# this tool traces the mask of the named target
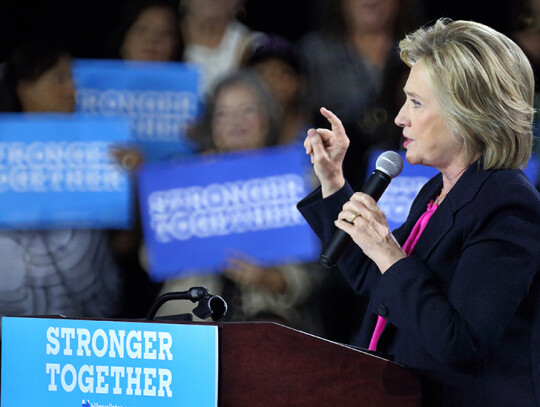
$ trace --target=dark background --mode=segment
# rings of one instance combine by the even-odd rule
[[[103,56],[104,48],[111,31],[118,22],[122,10],[123,0],[0,0],[0,61],[3,61],[15,45],[35,37],[46,37],[60,40],[63,44],[75,57],[86,58],[98,58]],[[324,0],[246,0],[245,10],[240,19],[253,29],[284,36],[294,42],[307,32],[318,27],[324,15]],[[449,17],[455,19],[469,19],[485,23],[505,33],[509,33],[511,21],[514,14],[516,0],[499,0],[485,1],[463,0],[421,0],[424,6],[425,22],[441,17]]]

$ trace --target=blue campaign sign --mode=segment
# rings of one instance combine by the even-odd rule
[[[106,117],[123,116],[130,118],[130,126],[134,140],[141,149],[146,160],[157,161],[177,155],[190,155],[195,148],[186,135],[186,126],[190,124],[198,117],[201,104],[198,94],[199,70],[192,65],[177,63],[130,62],[107,60],[77,60],[72,67],[77,86],[77,110],[84,113],[98,114]]]
[[[533,153],[530,158],[527,167],[523,170],[533,184],[534,185],[539,186],[539,182],[538,177],[540,169],[539,164],[539,157],[534,153]]]
[[[194,158],[175,164],[153,163],[145,166],[139,173],[139,190],[142,219],[151,277],[158,281],[185,273],[200,273],[217,272],[226,259],[238,252],[246,254],[261,264],[267,265],[303,261],[311,261],[317,258],[320,248],[313,233],[296,208],[296,203],[312,189],[306,171],[304,150],[296,147],[280,147],[244,153],[223,154]]]
[[[218,351],[218,335],[217,326],[111,321],[2,317],[2,358],[1,405],[5,407],[66,406],[99,407],[115,406],[119,407],[186,406],[217,407]]]
[[[412,165],[407,162],[405,158],[406,151],[397,151],[402,156],[404,163],[403,171],[399,176],[392,180],[390,184],[378,202],[379,206],[386,215],[390,230],[394,230],[400,226],[405,222],[413,201],[417,194],[427,181],[440,172],[436,168],[419,165]],[[536,183],[539,167],[537,156],[533,155],[524,171],[533,184]],[[369,168],[374,170],[377,157],[384,151],[375,151],[370,155]]]
[[[129,135],[128,125],[124,119],[106,119],[73,114],[0,114],[0,228],[42,229],[55,228],[128,228],[132,221],[132,189],[127,175],[112,159],[109,152],[111,147],[119,143],[125,143]]]

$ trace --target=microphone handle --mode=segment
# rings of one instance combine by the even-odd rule
[[[350,236],[344,231],[340,229],[336,228],[336,229],[331,239],[326,246],[324,250],[321,254],[319,260],[320,264],[327,268],[332,268],[336,263],[339,257],[351,240]]]
[[[321,253],[319,261],[324,267],[331,268],[336,264],[338,259],[341,255],[351,240],[350,236],[343,230],[336,228],[331,240],[329,242],[322,253]],[[374,170],[361,191],[372,197],[377,202],[380,198],[388,186],[391,180],[390,176],[379,170]]]
[[[377,202],[380,198],[390,183],[391,179],[390,176],[379,170],[374,170],[367,181],[362,190],[362,192],[370,196]]]

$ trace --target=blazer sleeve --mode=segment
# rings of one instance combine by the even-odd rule
[[[348,201],[354,192],[347,182],[342,188],[330,196],[323,199],[320,186],[297,204],[297,208],[313,230],[321,240],[325,245],[331,238],[335,229],[334,221],[341,211],[344,204]]]
[[[381,306],[385,311],[387,321],[418,340],[424,348],[442,363],[459,364],[480,360],[497,346],[504,332],[515,318],[519,308],[525,302],[533,281],[539,273],[540,257],[540,215],[538,194],[519,183],[513,183],[503,186],[492,183],[481,188],[476,199],[455,213],[454,224],[429,255],[422,253],[413,253],[408,257],[397,262],[381,277],[372,295],[371,311],[380,314]],[[436,221],[437,212],[429,223]]]
[[[297,207],[306,220],[325,246],[331,239],[336,229],[334,222],[343,206],[350,198],[354,192],[347,182],[343,188],[325,199],[322,198],[320,187],[298,203]],[[369,296],[379,280],[381,276],[380,272],[377,267],[362,251],[358,246],[351,241],[337,262],[337,267],[342,273],[348,283],[358,295]]]

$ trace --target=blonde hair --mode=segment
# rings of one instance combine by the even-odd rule
[[[534,88],[534,79],[531,65],[522,50],[509,38],[485,25],[468,21],[452,21],[448,19],[440,19],[432,26],[418,29],[400,42],[400,57],[410,67],[420,59],[424,62],[434,94],[442,109],[450,129],[463,143],[469,165],[480,157],[484,169],[520,168],[527,164],[532,148],[532,132]]]

